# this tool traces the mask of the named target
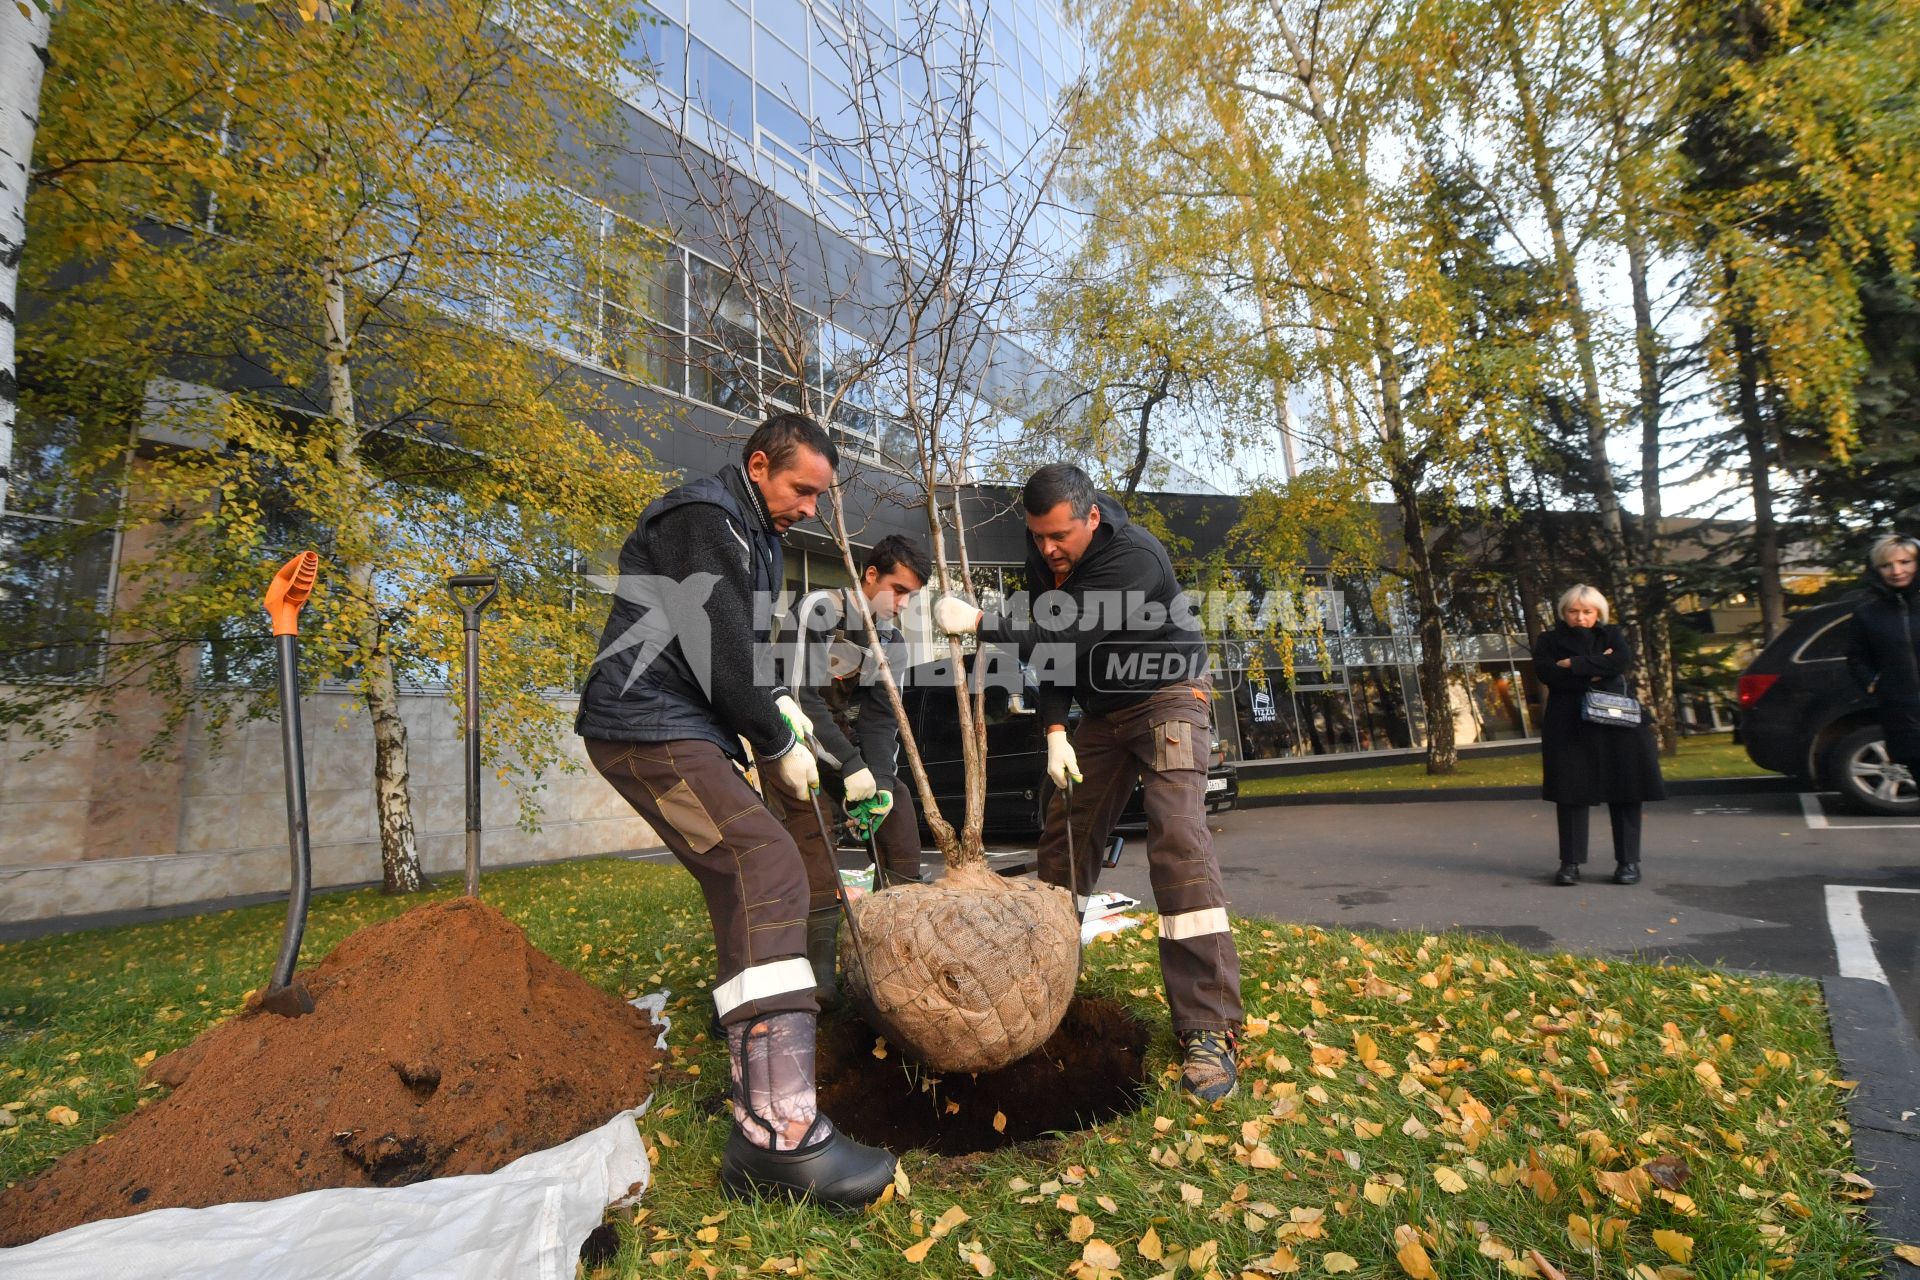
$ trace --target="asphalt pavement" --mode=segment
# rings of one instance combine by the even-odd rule
[[[1548,883],[1557,863],[1553,807],[1539,800],[1459,801],[1244,809],[1213,818],[1214,842],[1233,911],[1335,927],[1433,930],[1457,928],[1496,935],[1531,949],[1684,960],[1815,977],[1842,974],[1827,887],[1849,887],[1871,940],[1871,952],[1915,1025],[1920,1025],[1920,820],[1856,818],[1825,798],[1782,792],[1674,799],[1646,806],[1640,886],[1614,886],[1605,809],[1593,810],[1588,877],[1571,889]],[[1099,887],[1123,891],[1151,905],[1144,832],[1129,836],[1119,866],[1104,872]]]

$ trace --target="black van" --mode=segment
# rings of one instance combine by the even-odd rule
[[[1054,788],[1045,773],[1046,751],[1043,726],[1036,711],[1037,686],[1025,678],[1019,695],[1006,688],[989,687],[987,694],[987,772],[984,825],[989,832],[1015,838],[1037,838]],[[945,659],[916,666],[905,683],[903,699],[935,795],[945,816],[957,823],[964,811],[962,754],[949,665]],[[1237,778],[1233,766],[1227,762],[1217,732],[1212,737],[1207,793],[1209,813],[1231,810],[1237,799]],[[1123,829],[1140,829],[1145,825],[1141,791],[1137,786],[1118,825]]]
[[[1797,613],[1738,679],[1739,739],[1759,766],[1798,778],[1814,789],[1839,792],[1852,806],[1875,814],[1907,816],[1920,812],[1920,793],[1908,771],[1889,759],[1872,700],[1855,684],[1845,665],[1853,601],[1842,601]]]

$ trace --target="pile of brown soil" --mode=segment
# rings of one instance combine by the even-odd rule
[[[639,1011],[603,993],[531,946],[522,931],[498,912],[469,898],[417,909],[351,935],[302,979],[315,997],[314,1013],[289,1019],[252,1008],[150,1066],[147,1077],[175,1088],[132,1115],[104,1141],[66,1155],[41,1177],[0,1196],[0,1246],[16,1245],[86,1222],[170,1207],[272,1199],[319,1188],[403,1185],[439,1176],[488,1172],[584,1133],[648,1097],[657,1028]]]

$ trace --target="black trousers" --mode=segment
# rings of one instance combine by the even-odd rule
[[[1614,857],[1617,863],[1636,863],[1640,861],[1642,806],[1640,802],[1626,803],[1609,803],[1607,807],[1611,821]],[[1559,841],[1559,858],[1562,863],[1585,864],[1588,856],[1589,806],[1560,804],[1556,806]]]

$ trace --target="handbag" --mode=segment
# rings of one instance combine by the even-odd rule
[[[1618,694],[1588,689],[1583,694],[1580,712],[1582,720],[1589,723],[1613,727],[1636,728],[1643,722],[1643,706],[1634,698],[1623,693]]]

